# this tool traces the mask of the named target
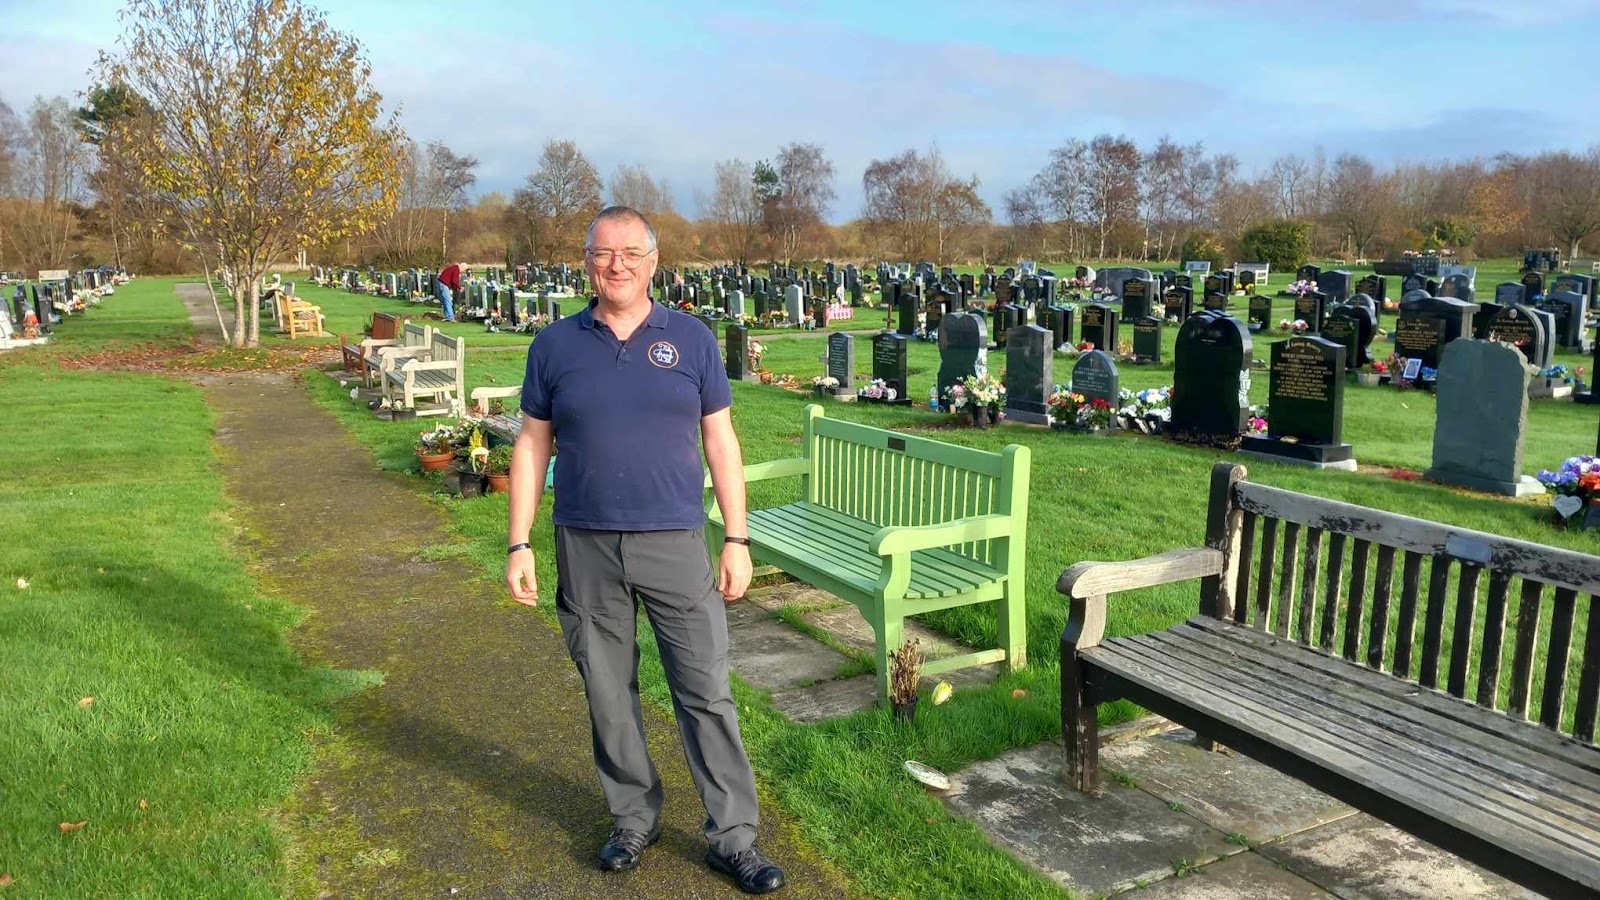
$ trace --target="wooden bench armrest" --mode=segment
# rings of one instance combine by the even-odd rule
[[[399,339],[381,339],[365,338],[359,343],[365,353],[380,347],[387,348],[400,346],[401,342]]]
[[[401,365],[399,370],[406,371],[424,371],[455,370],[458,365],[458,360],[444,360],[434,361],[423,359],[411,359]]]
[[[1009,536],[1013,533],[1013,517],[1008,515],[992,514],[964,518],[936,525],[920,526],[890,526],[879,529],[869,541],[868,551],[881,556],[890,556],[915,551]]]
[[[522,390],[522,384],[511,386],[479,387],[471,390],[469,397],[472,403],[473,410],[480,415],[488,415],[488,406],[487,401],[491,399],[501,399],[519,396]]]
[[[1140,559],[1122,562],[1085,561],[1075,564],[1064,570],[1058,579],[1057,592],[1074,599],[1081,599],[1221,574],[1223,558],[1221,551],[1208,548],[1183,548]]]
[[[802,457],[776,460],[744,466],[745,483],[749,483],[777,478],[809,474],[810,459]],[[711,484],[708,477],[707,485]]]
[[[1061,638],[1064,665],[1072,653],[1099,645],[1103,637],[1106,618],[1106,596],[1113,593],[1178,582],[1221,574],[1224,554],[1211,548],[1184,548],[1141,559],[1123,562],[1082,562],[1066,568],[1058,578],[1057,591],[1070,599],[1070,611]]]

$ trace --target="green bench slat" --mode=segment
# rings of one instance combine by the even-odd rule
[[[944,549],[913,551],[913,583],[941,582],[958,594],[976,585],[1002,582],[1006,576],[1001,571]],[[807,526],[818,522],[825,533],[830,528],[859,542],[864,546],[879,529],[876,525],[804,501],[779,508],[790,517],[803,516]],[[866,556],[875,562],[880,558],[868,552]]]

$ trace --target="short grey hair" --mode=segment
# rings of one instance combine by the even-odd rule
[[[636,221],[644,226],[648,236],[648,250],[657,250],[657,236],[653,227],[643,214],[630,207],[615,205],[602,209],[591,222],[587,229],[585,249],[592,249],[594,242],[596,229],[603,221]]]

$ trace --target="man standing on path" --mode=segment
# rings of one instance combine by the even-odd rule
[[[635,868],[643,851],[659,837],[663,787],[645,745],[637,676],[636,611],[641,601],[656,635],[689,765],[707,813],[708,863],[750,893],[768,893],[784,885],[784,873],[756,848],[757,797],[731,694],[725,602],[742,597],[751,576],[741,451],[731,423],[731,393],[715,337],[695,318],[652,302],[647,291],[656,267],[656,234],[641,214],[627,207],[609,207],[590,224],[586,245],[587,270],[597,295],[587,309],[543,329],[530,348],[521,401],[524,425],[512,453],[507,582],[517,602],[537,603],[535,559],[527,540],[539,508],[553,439],[561,442],[555,472],[556,610],[569,651],[586,685],[596,766],[615,825],[599,854],[601,868],[618,871]],[[704,540],[702,445],[728,538],[714,579]]]
[[[443,321],[454,321],[453,310],[453,296],[461,291],[461,279],[465,263],[453,263],[441,271],[435,279],[436,292],[441,304]]]

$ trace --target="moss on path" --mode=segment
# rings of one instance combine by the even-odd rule
[[[383,683],[338,706],[338,726],[282,819],[291,839],[292,895],[308,897],[740,897],[728,881],[703,866],[702,812],[671,719],[646,708],[651,748],[667,784],[664,836],[635,873],[605,875],[591,863],[611,824],[592,769],[587,716],[579,681],[558,634],[537,611],[516,606],[465,561],[451,554],[444,514],[417,492],[414,480],[377,471],[369,455],[288,376],[242,373],[203,379],[218,416],[229,491],[264,588],[312,611],[295,640],[311,663],[383,672]],[[805,847],[776,803],[763,798],[762,845],[790,872],[785,897],[838,897],[851,893],[840,874]]]

